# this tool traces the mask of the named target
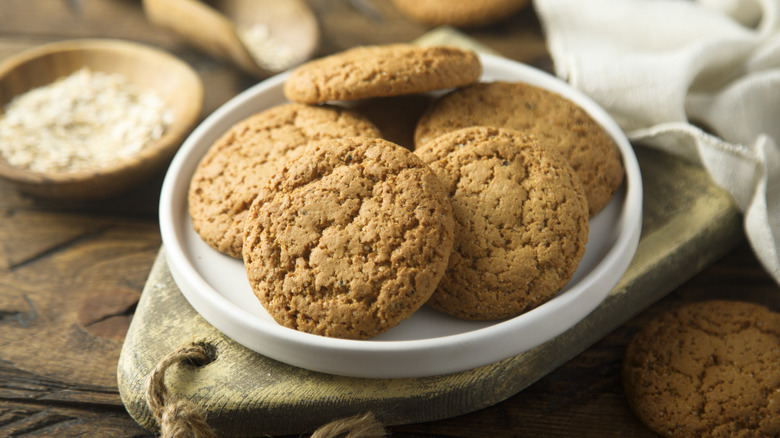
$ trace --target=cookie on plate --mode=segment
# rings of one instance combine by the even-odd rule
[[[461,86],[477,82],[482,72],[482,65],[477,55],[469,50],[447,46],[422,47],[411,44],[390,44],[386,45],[361,46],[308,62],[294,69],[284,83],[283,90],[288,100],[312,104],[338,100],[351,100],[375,97],[383,97],[424,92]]]
[[[630,341],[625,353],[622,372],[624,389],[630,406],[641,420],[652,430],[666,437],[763,436],[780,436],[780,314],[760,305],[735,301],[713,300],[691,304],[669,311],[650,322]]]
[[[529,4],[530,0],[477,0],[463,1],[441,0],[392,0],[398,10],[411,19],[433,26],[449,25],[463,27],[472,27],[486,25],[505,18],[509,15],[518,11]]]
[[[530,137],[513,130],[484,127],[470,127],[440,136],[415,151],[431,168],[443,183],[450,197],[455,220],[454,243],[447,270],[429,304],[436,309],[461,318],[475,320],[491,320],[515,316],[540,305],[557,294],[571,278],[584,254],[589,230],[587,205],[581,184],[568,163],[557,151],[540,145]]]
[[[188,193],[189,211],[195,230],[208,245],[223,253],[241,259],[244,218],[260,187],[276,170],[278,166],[296,154],[311,141],[325,138],[362,135],[376,137],[381,135],[375,125],[357,113],[336,107],[324,106],[311,106],[293,103],[276,106],[249,117],[233,126],[211,146],[200,162],[192,177]]]
[[[567,158],[582,182],[588,200],[590,216],[594,216],[608,204],[623,181],[624,171],[619,150],[608,133],[581,108],[569,100],[553,92],[524,83],[516,82],[487,82],[472,85],[453,91],[439,100],[422,116],[415,133],[415,145],[418,147],[441,134],[469,126],[482,125],[521,130],[537,138],[539,142],[557,149]]]
[[[289,162],[261,188],[246,220],[243,255],[248,278],[254,293],[270,315],[283,326],[323,336],[358,339],[370,338],[391,328],[410,316],[427,301],[444,273],[452,246],[453,218],[447,195],[434,173],[411,151],[383,139],[355,137],[320,141],[307,147],[306,153]]]

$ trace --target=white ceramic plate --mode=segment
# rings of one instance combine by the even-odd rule
[[[192,229],[187,208],[187,192],[190,179],[201,157],[212,143],[235,123],[255,113],[285,102],[281,87],[287,75],[282,74],[261,82],[232,99],[207,118],[186,140],[170,165],[161,191],[160,218],[161,233],[168,264],[174,280],[190,304],[212,325],[237,342],[268,357],[303,368],[339,375],[374,378],[395,378],[418,377],[459,372],[496,362],[521,353],[552,339],[573,326],[599,305],[621,278],[633,256],[639,240],[642,212],[642,191],[639,167],[629,142],[613,120],[590,99],[553,76],[520,63],[483,54],[483,81],[500,80],[523,81],[552,90],[579,104],[613,136],[621,152],[626,172],[625,182],[610,204],[590,221],[590,232],[586,252],[572,280],[555,298],[535,309],[511,319],[489,322],[464,321],[424,308],[396,327],[371,340],[348,340],[322,337],[297,331],[280,326],[268,315],[252,293],[241,261],[221,254],[207,246]]]

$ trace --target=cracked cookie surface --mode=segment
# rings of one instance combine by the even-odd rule
[[[421,47],[410,44],[390,44],[371,46],[360,46],[303,64],[292,71],[283,86],[284,95],[291,101],[313,104],[337,100],[351,100],[375,97],[385,97],[424,92],[461,86],[477,82],[482,72],[482,65],[476,54],[470,50],[446,46]]]
[[[552,149],[541,146],[520,132],[497,128],[471,127],[440,136],[415,151],[438,176],[449,194],[455,220],[454,243],[447,270],[428,304],[437,309],[463,319],[488,320],[515,316],[539,305],[553,297],[570,279],[584,254],[589,230],[587,207],[582,188],[571,167],[561,155]]]
[[[769,437],[780,435],[780,314],[760,305],[746,302],[714,300],[691,304],[669,311],[650,322],[632,338],[625,352],[622,372],[624,389],[630,406],[641,420],[655,432],[668,437],[716,437],[720,436]]]
[[[623,181],[624,171],[619,151],[609,134],[581,108],[567,99],[553,92],[521,82],[503,82],[499,81],[475,84],[453,91],[439,99],[421,118],[415,132],[415,145],[419,146],[441,134],[470,126],[480,125],[519,130],[535,137],[541,143],[556,149],[565,156],[577,173],[585,190],[591,216],[595,215],[607,205]]]
[[[241,258],[244,219],[260,187],[281,165],[292,157],[309,142],[321,139],[345,136],[363,136],[379,137],[380,133],[376,126],[364,117],[354,112],[331,106],[311,106],[293,103],[276,106],[248,118],[234,125],[213,144],[201,160],[191,180],[188,194],[189,212],[195,230],[207,244],[219,251],[236,258]]]
[[[431,170],[413,152],[383,139],[343,138],[317,142],[307,147],[306,153],[287,163],[280,172],[267,181],[251,208],[246,222],[243,255],[248,278],[253,291],[270,315],[281,325],[309,333],[340,338],[366,339],[383,332],[407,318],[428,300],[444,272],[452,245],[453,221],[451,207],[441,184]]]

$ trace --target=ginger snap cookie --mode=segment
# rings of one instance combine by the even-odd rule
[[[780,437],[780,314],[760,305],[746,302],[713,300],[686,305],[663,314],[649,323],[633,337],[626,349],[622,372],[624,389],[630,406],[644,424],[657,433],[669,437]]]
[[[201,160],[191,180],[188,194],[189,210],[194,229],[206,243],[218,251],[236,258],[241,258],[244,218],[260,187],[275,171],[282,164],[310,142],[326,138],[363,135],[377,137],[381,135],[375,125],[359,114],[341,108],[328,106],[311,106],[293,103],[276,106],[254,115],[234,125],[213,144]]]
[[[294,69],[284,83],[283,92],[290,101],[313,104],[337,100],[351,100],[375,97],[383,97],[424,92],[462,86],[476,82],[482,73],[482,65],[477,55],[469,50],[447,46],[434,46],[426,47],[409,44],[390,44],[386,45],[361,46],[308,62]]]
[[[461,27],[475,27],[489,24],[505,18],[509,15],[518,11],[529,4],[530,0],[479,0],[463,1],[441,0],[392,0],[398,10],[408,17],[419,22],[434,26],[449,25]]]
[[[330,337],[366,339],[386,331],[410,316],[427,301],[444,273],[452,246],[453,218],[448,198],[436,175],[411,151],[383,139],[354,137],[319,141],[309,146],[305,153],[290,161],[262,187],[246,219],[243,253],[247,276],[254,293],[270,315],[281,325],[301,331]]]
[[[608,204],[623,181],[624,171],[620,153],[609,134],[582,109],[571,101],[553,92],[524,83],[516,82],[487,82],[473,85],[456,90],[441,98],[422,116],[415,133],[415,143],[417,147],[443,133],[470,126],[480,125],[516,129],[536,137],[539,142],[555,148],[565,156],[577,173],[584,187],[588,201],[590,215],[594,216]]]
[[[470,127],[440,136],[415,151],[431,168],[441,180],[449,195],[455,220],[454,243],[446,272],[429,302],[432,307],[457,317],[475,320],[490,320],[515,316],[540,305],[558,293],[571,278],[584,254],[589,230],[587,205],[581,184],[566,160],[555,150],[540,145],[533,139],[513,130],[484,127]]]

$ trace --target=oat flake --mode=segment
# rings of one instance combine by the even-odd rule
[[[84,68],[51,84],[31,90],[15,98],[6,106],[4,114],[0,118],[0,153],[11,165],[40,172],[68,172],[105,167],[137,154],[144,147],[161,136],[172,122],[173,116],[160,97],[152,93],[140,92],[121,75],[96,72]]]

